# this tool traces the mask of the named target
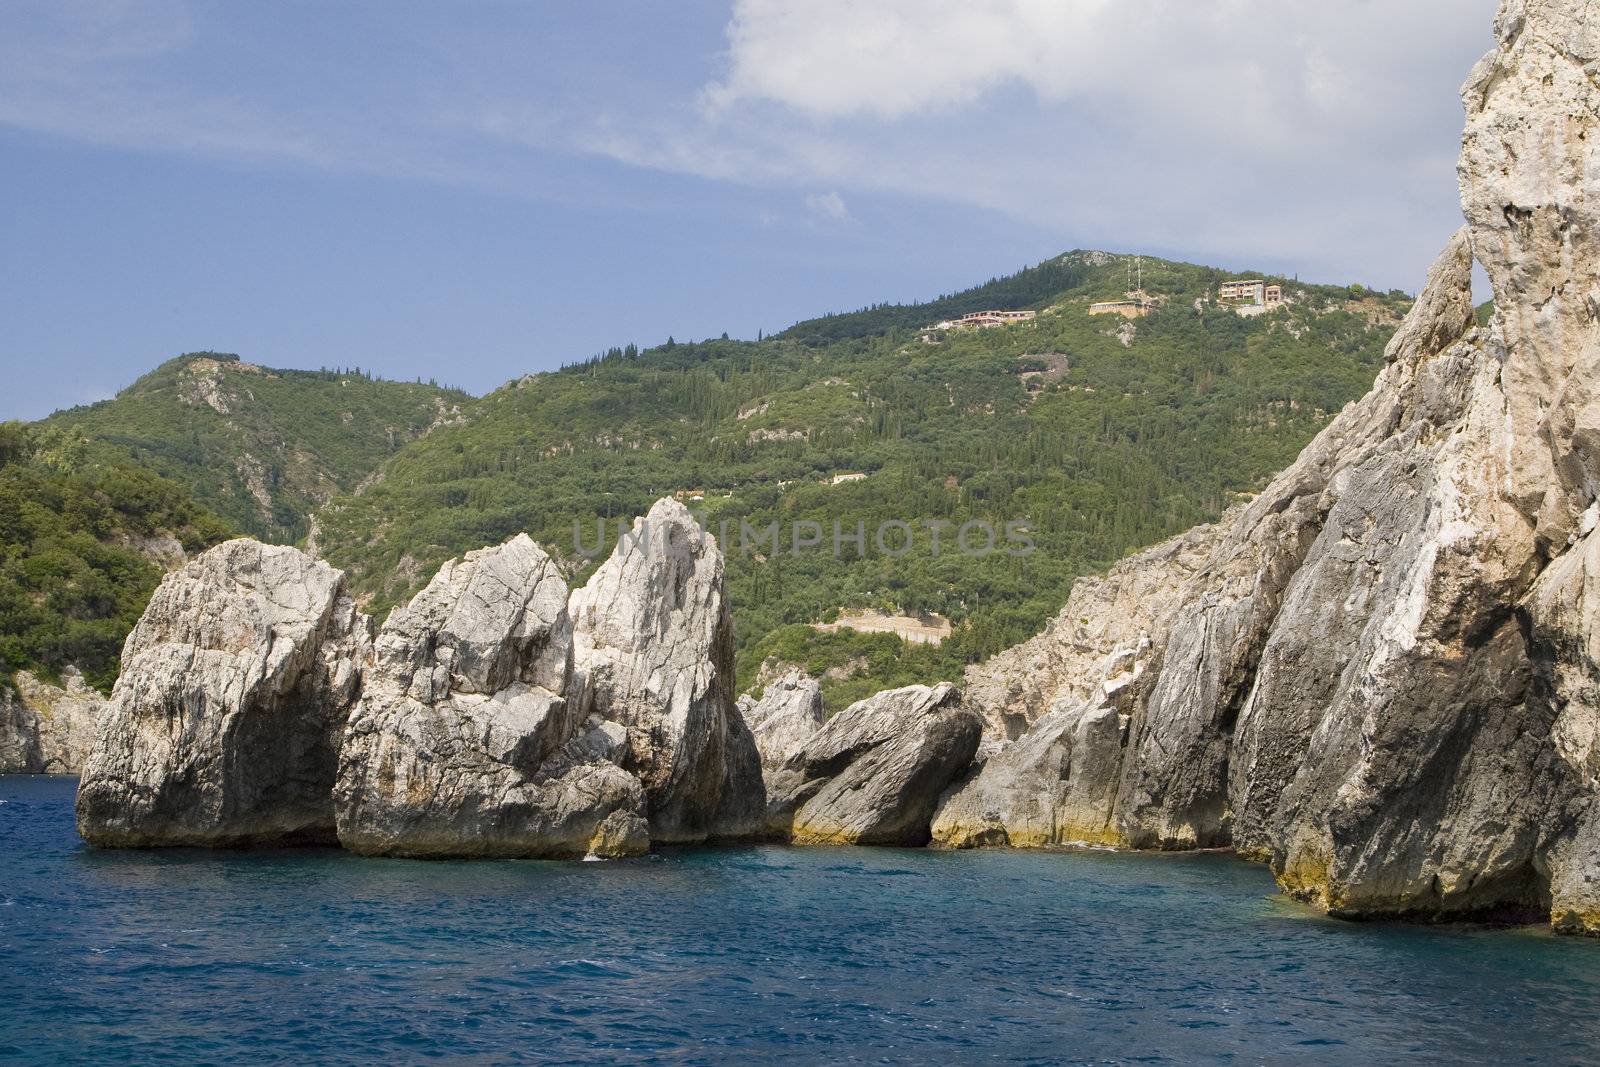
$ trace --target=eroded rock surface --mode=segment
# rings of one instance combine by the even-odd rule
[[[1112,705],[1064,701],[1036,722],[1022,738],[991,755],[972,778],[951,791],[940,804],[931,827],[932,842],[939,847],[966,848],[981,846],[1040,847],[1116,843],[1118,838],[1110,823],[1119,780],[1126,719]]]
[[[27,671],[18,671],[14,677],[15,691],[0,691],[0,773],[79,774],[94,743],[110,701],[85,682],[80,671],[70,666],[63,671],[60,685],[52,684]]]
[[[39,753],[37,717],[24,706],[19,696],[10,687],[0,686],[0,774],[39,773],[42,763]]]
[[[1153,635],[1164,632],[1179,604],[1182,585],[1205,561],[1220,531],[1216,524],[1196,528],[1117,563],[1105,576],[1088,576],[1075,581],[1066,604],[1040,635],[966,669],[964,701],[984,716],[986,740],[1013,740],[1060,702],[1095,702],[1106,685],[1117,686],[1149,662]]]
[[[730,789],[748,790],[761,781],[757,750],[738,736],[743,729],[734,700],[732,626],[724,591],[722,555],[713,537],[699,528],[683,504],[665,498],[641,518],[585,586],[570,598],[576,663],[570,699],[585,712],[622,725],[628,732],[628,747],[621,763],[644,784],[652,839],[661,842],[696,842],[711,836],[741,836],[748,827],[748,815],[760,802],[752,798],[723,796]]]
[[[1057,825],[1097,824],[1105,805],[1106,761],[1121,762],[1103,840],[1139,848],[1231,846],[1268,862],[1287,891],[1343,916],[1527,914],[1546,907],[1559,930],[1600,931],[1600,815],[1596,809],[1596,519],[1600,511],[1600,223],[1593,133],[1600,122],[1600,29],[1576,0],[1507,1],[1496,24],[1499,46],[1477,67],[1463,92],[1468,117],[1459,175],[1468,228],[1450,242],[1393,342],[1371,394],[1344,410],[1255,501],[1195,535],[1199,561],[1173,568],[1169,556],[1136,557],[1074,595],[1077,611],[1011,659],[1013,669],[1037,665],[1036,676],[982,701],[999,707],[1001,721],[1031,721],[1047,694],[1061,702],[948,801],[936,831],[953,843],[1058,843]],[[1135,582],[1155,583],[1142,671],[1125,687],[1129,721],[1120,759],[1112,755],[1109,726],[1083,694],[1103,674],[1089,664],[1127,641],[1127,625],[1111,605],[1136,599]],[[1496,315],[1486,330],[1472,325],[1471,265],[1474,253],[1495,287]],[[1104,737],[1086,743],[1093,772],[1078,766],[1079,739],[1097,720]]]
[[[215,547],[164,579],[124,646],[122,669],[103,728],[85,764],[77,798],[78,831],[92,843],[102,845],[248,845],[334,841],[332,791],[342,730],[358,689],[360,665],[370,648],[370,625],[345,591],[342,573],[295,550],[239,538]]]
[[[934,687],[912,686],[883,692],[858,702],[838,713],[776,771],[767,776],[767,833],[799,843],[921,845],[929,842],[929,825],[941,794],[972,762],[982,730],[981,717],[961,704],[959,692],[946,682]]]
[[[444,565],[425,589],[392,614],[379,633],[361,699],[345,731],[335,798],[340,843],[361,853],[418,856],[570,856],[627,854],[648,848],[641,783],[610,760],[624,748],[622,730],[595,721],[582,731],[564,694],[570,681],[572,656],[567,586],[554,562],[524,534],[498,547],[476,551]]]
[[[39,772],[50,774],[75,774],[80,772],[95,744],[103,720],[111,705],[106,697],[86,683],[81,673],[75,667],[67,667],[62,673],[60,685],[54,685],[26,671],[17,672],[15,680],[21,703],[34,715],[38,739]]]
[[[797,668],[791,668],[765,686],[759,701],[748,696],[740,698],[739,709],[752,734],[760,755],[761,767],[770,769],[778,767],[803,747],[805,743],[826,722],[820,683]]]

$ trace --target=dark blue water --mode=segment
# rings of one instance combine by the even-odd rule
[[[1538,931],[1344,924],[1317,917],[1276,897],[1266,872],[1227,857],[759,848],[679,851],[623,863],[435,863],[359,859],[333,850],[251,853],[89,851],[72,831],[72,780],[0,777],[0,1062],[399,1062],[430,1058],[495,1062],[1267,1062],[1592,1062],[1600,1058],[1600,944],[1556,938]]]

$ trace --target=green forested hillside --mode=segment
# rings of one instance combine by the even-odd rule
[[[389,456],[437,422],[451,418],[468,395],[429,384],[380,381],[358,371],[291,371],[257,367],[229,354],[193,353],[169,360],[108,401],[59,412],[47,424],[83,435],[93,456],[104,463],[131,462],[187,486],[197,500],[251,534],[266,540],[292,542],[304,537],[309,511],[333,494],[354,489]]]
[[[1090,301],[1121,298],[1131,275],[1127,258],[1076,252],[926,304],[888,305],[807,321],[760,342],[721,340],[614,349],[590,361],[522,379],[479,399],[429,384],[381,382],[357,371],[283,371],[254,366],[228,354],[194,353],[164,364],[109,401],[60,413],[20,436],[4,469],[6,563],[0,597],[0,671],[77,663],[100,685],[114,677],[116,649],[160,573],[146,548],[161,530],[196,548],[235,528],[275,542],[315,541],[379,613],[410,595],[447,558],[525,530],[548,546],[581,582],[627,523],[662,495],[680,496],[724,539],[743,685],[768,657],[801,662],[821,674],[832,706],[886,685],[958,675],[964,665],[1031,635],[1059,608],[1074,577],[1216,514],[1288,462],[1335,410],[1368,388],[1406,297],[1280,280],[1291,303],[1248,320],[1211,300],[1225,271],[1145,259],[1144,288],[1162,307],[1142,320],[1087,314]],[[955,627],[942,646],[907,646],[894,636],[814,630],[848,610],[939,614]],[[933,322],[988,308],[1037,310],[1033,321],[991,329],[925,333]],[[961,552],[960,530],[982,522],[997,532],[996,552]],[[987,540],[974,525],[966,548],[982,550]]]
[[[50,677],[69,665],[80,667],[89,682],[107,691],[116,677],[122,641],[142,612],[167,564],[223,540],[231,531],[224,521],[195,504],[184,488],[141,468],[96,462],[84,442],[69,431],[40,429],[0,423],[0,684],[5,684],[16,670],[26,668]]]
[[[318,512],[319,546],[382,610],[410,594],[445,558],[525,529],[586,576],[602,538],[608,551],[617,527],[664,495],[681,495],[725,538],[743,684],[769,653],[831,669],[831,702],[892,682],[957,675],[962,665],[1031,635],[1061,605],[1072,578],[1216,514],[1286,464],[1339,407],[1368,389],[1406,300],[1362,290],[1283,283],[1292,304],[1250,320],[1209,302],[1222,271],[1145,259],[1144,289],[1164,300],[1160,312],[1135,322],[1086,314],[1089,301],[1119,296],[1128,283],[1125,259],[1078,253],[927,305],[887,306],[815,320],[759,342],[721,340],[612,351],[583,364],[522,379],[462,408],[462,418],[395,452],[371,486],[339,496]],[[817,633],[808,626],[852,608],[939,613],[957,627],[942,647],[905,647],[894,637]],[[956,529],[972,519],[1023,530],[1037,551],[976,556],[949,551]],[[915,330],[942,318],[988,307],[1039,309],[1038,319],[1017,325],[923,337]],[[883,552],[872,535],[885,521],[910,524],[910,551],[898,526]],[[928,522],[944,522],[942,551],[934,553]],[[778,522],[782,548],[764,535]]]

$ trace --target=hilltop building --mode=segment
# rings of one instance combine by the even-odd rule
[[[1218,286],[1218,303],[1237,305],[1236,310],[1243,315],[1257,314],[1283,304],[1282,287],[1276,284],[1268,284],[1261,278],[1222,283]]]
[[[934,331],[969,328],[985,328],[1011,324],[1030,320],[1036,317],[1037,312],[1030,310],[1007,311],[999,310],[987,310],[968,314],[955,319],[942,321],[925,329]]]

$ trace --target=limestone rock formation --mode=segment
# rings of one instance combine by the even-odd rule
[[[965,703],[985,716],[985,738],[1000,741],[1014,739],[1060,702],[1098,701],[1106,686],[1117,688],[1150,661],[1151,635],[1164,631],[1178,605],[1181,585],[1205,560],[1221,528],[1221,524],[1201,526],[1119,562],[1104,577],[1088,576],[1075,582],[1066,604],[1040,635],[967,669],[964,688]]]
[[[1388,351],[1373,391],[1340,414],[1258,498],[1197,535],[1200,562],[1178,569],[1135,558],[1074,600],[1094,602],[1024,655],[1068,668],[999,698],[1025,720],[1051,684],[1062,702],[948,802],[939,830],[950,843],[1053,843],[1085,811],[1098,821],[1104,800],[1110,728],[1083,766],[1075,757],[1094,717],[1075,703],[1100,675],[1086,665],[1126,643],[1113,605],[1140,581],[1173,582],[1150,613],[1145,669],[1125,687],[1129,721],[1104,839],[1131,847],[1182,848],[1229,844],[1270,864],[1286,890],[1341,916],[1526,914],[1545,907],[1558,929],[1600,933],[1600,811],[1597,807],[1595,602],[1600,473],[1600,216],[1593,135],[1600,122],[1600,29],[1576,0],[1507,0],[1496,23],[1499,46],[1477,67],[1463,92],[1468,117],[1459,175],[1468,227],[1450,242]],[[1496,314],[1487,330],[1472,325],[1471,263],[1475,254],[1495,288]]]
[[[742,836],[759,799],[723,796],[729,789],[749,790],[761,780],[755,747],[738,736],[744,729],[734,702],[732,627],[723,586],[723,557],[713,537],[699,528],[683,504],[664,498],[639,520],[583,588],[573,592],[570,605],[574,635],[575,673],[569,692],[576,707],[627,728],[628,750],[621,763],[644,784],[652,839],[661,842],[696,842],[711,836]]]
[[[1005,746],[985,761],[972,778],[949,793],[940,804],[931,826],[932,843],[940,847],[965,848],[979,846],[1040,847],[1116,843],[1111,821],[1119,778],[1126,719],[1114,706],[1064,700],[1044,716],[1019,741]]]
[[[820,683],[796,667],[792,667],[765,686],[759,701],[747,696],[739,699],[739,710],[753,735],[762,768],[777,768],[802,748],[804,744],[825,722]]]
[[[647,849],[642,790],[637,779],[609,761],[621,749],[622,731],[595,722],[582,733],[564,694],[570,680],[572,653],[567,587],[555,563],[524,534],[498,547],[480,550],[446,564],[409,604],[394,611],[379,634],[360,700],[346,727],[334,797],[340,843],[357,853],[420,856],[569,856],[626,854]]]
[[[15,680],[22,705],[33,713],[38,737],[39,771],[48,774],[75,774],[81,770],[96,741],[102,721],[110,707],[109,701],[99,692],[86,683],[81,673],[74,666],[62,670],[61,685],[54,685],[26,671],[18,671]]]
[[[880,693],[843,709],[805,743],[804,747],[768,777],[766,829],[770,835],[810,844],[921,845],[929,842],[929,824],[941,793],[971,764],[983,728],[979,715],[961,705],[959,692],[946,682],[934,687],[916,685]]]
[[[23,705],[21,699],[8,687],[0,686],[0,774],[38,773],[42,763],[39,753],[37,717]]]
[[[0,690],[0,773],[78,774],[96,740],[102,718],[110,706],[108,700],[85,682],[81,673],[72,666],[62,671],[61,686],[52,684],[27,671],[18,671],[14,677],[15,693]]]
[[[84,766],[77,799],[78,828],[92,844],[119,846],[263,844],[334,841],[331,795],[342,729],[359,687],[359,667],[370,649],[370,625],[346,593],[342,574],[294,549],[239,539],[216,546],[165,578],[124,646],[122,669],[103,728]]]

